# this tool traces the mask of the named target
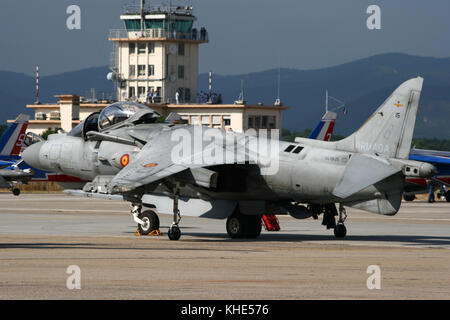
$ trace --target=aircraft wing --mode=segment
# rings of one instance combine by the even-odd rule
[[[354,154],[349,161],[342,176],[332,192],[336,196],[344,199],[364,189],[369,186],[374,184],[402,170],[397,169],[390,164],[381,160],[369,156],[358,154]],[[372,168],[369,170],[366,168]]]
[[[246,159],[250,157],[253,152],[243,144],[249,144],[249,139],[256,138],[226,131],[226,135],[230,135],[234,137],[238,136],[237,145],[234,140],[226,141],[215,141],[197,149],[194,143],[192,147],[192,152],[186,152],[186,155],[176,152],[181,150],[180,143],[172,141],[171,135],[175,131],[163,131],[146,144],[133,160],[114,177],[109,185],[113,193],[127,192],[139,187],[171,176],[186,170],[221,165],[233,164],[237,163],[237,159]],[[219,153],[220,157],[213,157]]]
[[[450,157],[440,156],[429,155],[411,154],[409,158],[411,160],[419,161],[422,162],[426,162],[434,164],[450,165]]]

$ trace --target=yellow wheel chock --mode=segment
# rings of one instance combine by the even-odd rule
[[[161,236],[164,234],[158,229],[152,231],[147,235],[150,236]],[[138,229],[137,229],[134,234],[136,236],[145,236],[141,234]]]

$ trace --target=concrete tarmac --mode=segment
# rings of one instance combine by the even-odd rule
[[[134,237],[136,227],[129,212],[130,206],[124,202],[77,198],[56,194],[24,194],[19,197],[0,193],[0,299],[450,299],[450,203],[442,202],[431,204],[424,202],[403,203],[400,212],[392,218],[347,208],[347,238],[336,240],[332,232],[321,225],[321,220],[298,220],[288,217],[279,217],[282,230],[278,232],[263,231],[261,237],[255,240],[233,240],[228,238],[225,229],[225,221],[183,217],[181,222],[182,236],[181,241],[168,241],[167,229],[171,222],[171,215],[160,214],[162,237]],[[66,272],[69,265],[78,265],[81,271],[81,290],[69,290],[65,284],[69,276]],[[368,290],[367,285],[367,268],[372,265],[379,266],[381,271],[381,289]]]

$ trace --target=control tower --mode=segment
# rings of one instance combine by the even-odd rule
[[[111,30],[109,39],[113,44],[113,50],[111,58],[111,73],[109,77],[116,84],[117,96],[118,101],[133,100],[141,102],[149,101],[156,104],[175,103],[175,92],[179,92],[179,103],[195,102],[198,89],[198,75],[199,45],[208,42],[208,34],[205,28],[197,28],[194,24],[197,19],[193,14],[192,6],[175,7],[171,6],[156,6],[145,4],[145,0],[140,0],[140,5],[128,5],[120,18],[124,23],[125,29],[119,30]]]

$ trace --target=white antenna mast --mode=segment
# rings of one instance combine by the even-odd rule
[[[144,7],[145,5],[145,0],[141,0],[140,10],[141,20],[141,36],[143,37],[144,26],[145,24]]]
[[[241,92],[237,101],[235,101],[235,104],[240,105],[245,105],[246,101],[244,99],[244,81],[245,80],[241,79]]]
[[[277,88],[277,97],[274,103],[274,106],[282,106],[281,97],[280,99],[281,83],[281,67],[280,56],[280,52],[278,52],[278,71]]]

